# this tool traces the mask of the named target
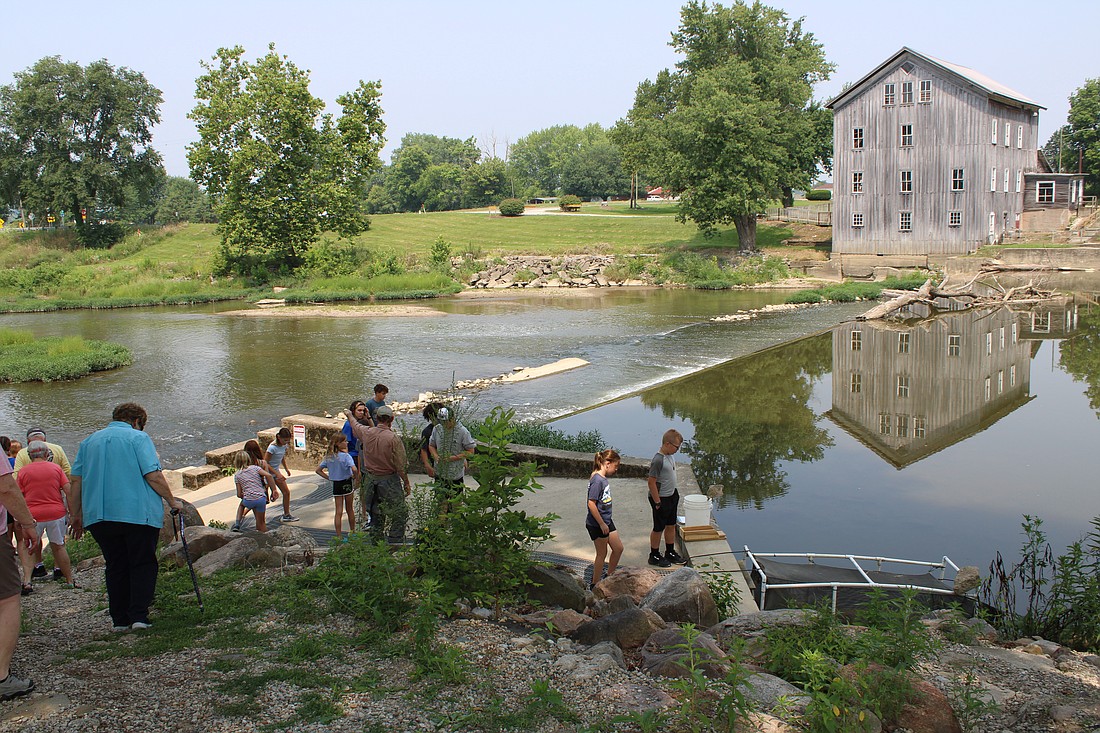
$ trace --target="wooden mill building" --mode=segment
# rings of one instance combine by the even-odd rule
[[[833,254],[921,256],[968,253],[1019,229],[1040,228],[1028,226],[1028,217],[1043,225],[1066,217],[1045,215],[1046,209],[1064,209],[1083,192],[1077,177],[1041,175],[1038,152],[1038,103],[973,70],[903,48],[828,103],[834,114],[834,177]]]

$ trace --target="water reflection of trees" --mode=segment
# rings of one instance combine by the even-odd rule
[[[789,489],[786,473],[780,467],[780,461],[812,461],[821,459],[833,442],[808,404],[814,383],[831,369],[831,335],[825,334],[775,348],[674,383],[647,391],[641,398],[646,407],[660,408],[665,416],[686,419],[694,425],[694,438],[684,443],[683,452],[692,459],[692,467],[701,487],[724,484],[727,502],[731,496],[740,509],[752,504],[759,509],[767,499],[785,494]]]
[[[1059,366],[1077,382],[1083,382],[1086,386],[1085,393],[1089,400],[1090,405],[1100,417],[1100,309],[1092,309],[1087,312],[1079,312],[1076,333],[1070,338],[1063,341],[1060,347]]]

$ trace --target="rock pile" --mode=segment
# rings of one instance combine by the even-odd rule
[[[560,257],[536,256],[510,256],[470,276],[468,283],[470,287],[488,289],[557,287],[562,288],[575,288],[647,285],[647,281],[640,279],[610,279],[604,273],[615,261],[615,257],[604,255],[569,255]]]

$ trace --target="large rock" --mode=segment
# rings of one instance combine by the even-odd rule
[[[781,719],[760,712],[750,712],[746,718],[737,722],[735,729],[737,733],[791,733],[794,729]]]
[[[577,629],[593,620],[591,618],[572,609],[564,609],[554,614],[549,620],[549,623],[553,625],[554,632],[566,636],[571,636]]]
[[[163,516],[163,522],[159,537],[159,544],[168,545],[175,541],[178,522],[178,518],[172,515],[168,503],[162,500]],[[179,499],[183,506],[181,510],[185,527],[196,526],[201,526],[205,524],[200,514],[193,504],[183,499]]]
[[[691,623],[700,628],[708,628],[718,623],[718,613],[716,603],[705,581],[697,571],[688,567],[681,567],[658,582],[643,599],[639,606],[652,609],[667,622]]]
[[[661,579],[664,575],[647,567],[620,567],[612,574],[594,586],[593,593],[597,598],[606,600],[619,595],[630,595],[636,603],[640,604],[642,600]]]
[[[597,700],[606,703],[608,707],[635,712],[660,711],[673,706],[676,702],[670,695],[655,687],[630,683],[620,683],[604,687],[600,685],[595,695]]]
[[[595,620],[579,627],[570,637],[576,642],[590,646],[606,641],[614,642],[624,649],[632,649],[641,646],[653,632],[665,627],[664,621],[654,612],[648,609],[630,609]]]
[[[957,572],[954,583],[953,589],[956,594],[963,595],[977,588],[981,583],[981,578],[979,569],[975,566],[964,566]]]
[[[688,641],[682,629],[674,626],[654,632],[646,641],[641,650],[642,670],[653,676],[680,678],[691,677]],[[697,668],[706,676],[715,679],[723,679],[728,671],[727,655],[707,633],[699,633],[689,646],[694,650]]]
[[[204,577],[208,577],[216,572],[228,568],[245,567],[248,556],[257,550],[260,546],[254,537],[241,536],[220,548],[206,555],[193,564],[196,573]]]
[[[814,611],[802,609],[783,609],[743,614],[726,619],[707,629],[707,633],[714,637],[724,648],[728,648],[733,638],[754,638],[772,627],[809,626],[812,622]]]
[[[172,562],[180,567],[186,565],[187,555],[193,563],[205,555],[216,550],[229,543],[234,538],[225,531],[201,525],[185,527],[184,536],[187,542],[185,555],[184,543],[180,541],[174,542],[160,550],[160,559]]]
[[[318,544],[312,535],[307,531],[301,527],[287,524],[281,524],[278,528],[266,534],[273,540],[276,545],[284,547],[289,547],[298,546],[304,549],[310,549],[317,548]]]
[[[262,547],[251,553],[245,559],[245,563],[248,567],[259,568],[280,568],[286,566],[287,560],[288,548],[280,546]]]
[[[584,612],[586,593],[581,581],[569,571],[560,567],[540,566],[532,566],[527,573],[529,582],[524,587],[529,599],[549,606],[572,609],[578,612]]]
[[[790,710],[802,714],[811,701],[811,697],[797,687],[782,679],[770,674],[757,672],[749,675],[742,686],[743,693],[746,699],[752,702],[754,710],[774,711],[781,703]]]
[[[945,694],[933,685],[909,672],[908,677],[913,693],[911,700],[903,707],[895,720],[883,721],[890,731],[901,726],[911,733],[962,733],[962,729]],[[894,674],[881,666],[873,663],[862,669],[850,664],[840,668],[839,675],[853,682],[859,675],[868,675],[873,679],[876,674]]]

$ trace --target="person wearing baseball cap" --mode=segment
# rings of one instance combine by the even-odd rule
[[[376,426],[372,427],[358,422],[352,425],[353,434],[361,441],[360,460],[364,475],[364,481],[360,495],[361,512],[369,514],[371,535],[377,541],[381,541],[388,520],[389,525],[386,540],[392,544],[403,544],[407,518],[407,507],[406,498],[411,492],[411,485],[407,472],[407,457],[402,438],[391,429],[395,413],[389,405],[380,405],[375,412]]]
[[[13,476],[17,481],[19,470],[33,461],[29,453],[29,446],[32,441],[42,441],[50,451],[49,461],[59,466],[68,479],[71,475],[71,466],[63,448],[57,444],[46,441],[46,435],[43,429],[39,427],[32,427],[27,430],[27,447],[22,448],[17,454],[13,466],[14,472]],[[42,561],[42,547],[40,543],[35,553],[32,577],[37,578],[45,577],[47,572]],[[59,567],[55,567],[53,574],[55,580],[64,577],[63,572]]]

